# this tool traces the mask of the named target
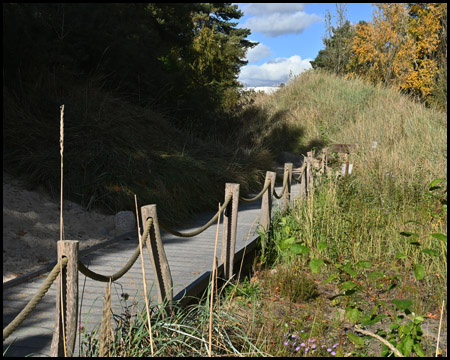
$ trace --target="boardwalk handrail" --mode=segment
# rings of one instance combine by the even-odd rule
[[[239,197],[239,200],[243,202],[250,203],[259,200],[265,193],[271,184],[270,180],[269,182],[266,183],[266,184],[261,191],[261,192],[254,197],[253,198],[249,198]]]
[[[159,231],[160,226],[167,232],[180,237],[190,237],[200,234],[213,224],[221,213],[224,213],[223,228],[222,259],[224,266],[225,277],[229,279],[233,276],[233,270],[236,236],[238,205],[239,201],[246,202],[254,202],[262,197],[260,225],[267,233],[270,225],[272,202],[272,196],[283,200],[283,212],[288,207],[290,199],[290,189],[292,177],[292,163],[286,163],[284,168],[283,187],[280,195],[276,194],[275,187],[276,173],[267,170],[264,187],[258,195],[250,199],[239,196],[239,184],[227,183],[225,187],[225,198],[223,204],[212,218],[198,230],[188,233],[183,233],[172,230],[158,223],[156,212],[156,205],[141,206],[142,220],[145,224],[142,238],[145,243],[151,259],[158,284],[159,301],[167,300],[171,302],[173,298],[170,288],[172,283],[169,267]],[[139,245],[128,261],[118,272],[109,276],[96,273],[85,266],[78,258],[78,241],[58,241],[58,256],[59,260],[39,290],[14,320],[3,329],[3,342],[20,325],[33,310],[48,290],[57,277],[62,277],[62,281],[58,283],[56,325],[52,342],[51,356],[61,356],[62,342],[60,306],[63,302],[64,316],[70,323],[74,320],[75,324],[66,324],[70,329],[65,335],[66,341],[69,345],[68,356],[72,355],[75,343],[76,327],[76,315],[78,311],[78,271],[90,278],[97,281],[110,283],[117,280],[130,270],[140,254]],[[312,153],[308,153],[308,158],[301,168],[302,186],[306,182],[308,186],[304,186],[305,190],[311,186],[311,161]],[[63,300],[59,301],[60,292],[64,292]]]
[[[30,314],[34,310],[37,305],[42,299],[60,272],[61,266],[64,267],[67,265],[68,260],[67,258],[63,258],[61,263],[58,262],[54,267],[37,292],[18,315],[3,329],[3,341],[5,341]]]
[[[119,271],[114,274],[110,276],[102,275],[94,272],[86,267],[80,260],[78,261],[79,271],[84,275],[94,280],[102,282],[109,282],[115,281],[122,277],[133,265],[136,261],[139,256],[140,252],[140,247],[138,246],[133,254],[125,265]],[[143,235],[143,239],[146,239],[148,235],[153,222],[150,218],[145,225],[145,229]]]
[[[228,205],[228,204],[232,197],[230,194],[225,200],[224,204],[223,204],[215,215],[204,225],[201,228],[189,233],[182,233],[169,228],[161,223],[159,224],[162,229],[171,234],[180,237],[192,237],[198,235],[204,231],[212,225],[217,219],[220,214],[225,210]]]
[[[282,198],[289,186],[289,176],[286,176],[289,171],[292,171],[292,165],[291,167],[285,166],[284,170],[283,183],[283,187],[280,195],[278,195],[274,189],[273,195],[278,199],[282,199]]]

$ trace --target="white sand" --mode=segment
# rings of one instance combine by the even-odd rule
[[[56,244],[60,236],[60,207],[59,200],[53,200],[41,191],[27,191],[21,182],[3,171],[3,283],[56,260]],[[80,240],[80,250],[87,248],[99,242],[106,240],[115,236],[114,215],[103,215],[93,211],[89,212],[85,210],[78,204],[63,200],[64,235],[66,240]]]

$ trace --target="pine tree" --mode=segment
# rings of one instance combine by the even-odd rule
[[[319,51],[318,56],[310,63],[314,69],[326,69],[336,74],[341,75],[348,71],[348,65],[351,54],[351,43],[355,32],[354,28],[346,18],[346,4],[336,4],[336,14],[337,22],[336,26],[332,26],[332,16],[328,10],[325,17],[326,27],[326,35],[323,40],[325,47],[325,49]]]

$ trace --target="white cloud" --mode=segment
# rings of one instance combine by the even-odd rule
[[[267,94],[271,94],[275,92],[280,88],[278,87],[272,87],[266,86],[262,86],[260,87],[246,87],[245,90],[253,90],[256,92],[263,92]]]
[[[290,75],[294,76],[299,74],[302,72],[311,68],[310,61],[313,59],[304,59],[303,61],[299,55],[295,55],[288,58],[277,58],[259,66],[255,65],[248,65],[243,67],[238,80],[248,87],[267,86],[277,86],[281,83],[288,83]]]
[[[303,11],[306,5],[305,3],[253,3],[243,8],[245,14],[258,15],[263,15],[270,14],[275,12],[282,13],[289,12]]]
[[[252,48],[247,51],[247,59],[249,63],[257,62],[258,61],[271,55],[271,53],[270,48],[265,45],[261,43],[259,43],[256,47]]]
[[[269,37],[275,37],[280,35],[293,33],[297,34],[300,33],[314,23],[324,20],[321,17],[314,14],[308,14],[303,11],[298,11],[294,12],[277,12],[265,13],[260,16],[255,16],[247,19],[247,21],[241,26],[244,28],[248,28],[253,32],[260,32]]]

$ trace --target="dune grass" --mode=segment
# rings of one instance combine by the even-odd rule
[[[328,176],[323,176],[305,201],[297,201],[289,213],[275,215],[269,238],[263,238],[265,251],[260,254],[250,277],[228,285],[214,305],[214,325],[217,329],[215,355],[242,356],[371,356],[387,355],[393,351],[373,336],[377,335],[393,344],[405,355],[435,355],[436,334],[424,333],[425,327],[434,329],[430,322],[439,317],[441,303],[447,299],[447,245],[442,236],[447,232],[446,201],[446,123],[444,114],[428,109],[389,89],[373,87],[357,79],[345,80],[321,73],[306,73],[271,96],[259,95],[243,113],[256,115],[246,124],[247,141],[260,146],[272,147],[268,134],[275,134],[292,129],[299,134],[297,149],[310,149],[314,143],[317,149],[330,142],[356,144],[356,152],[350,156],[354,173],[344,180],[335,176],[343,161],[340,157],[329,158],[330,170]],[[197,343],[191,347],[191,332],[177,343],[179,354],[207,356],[205,331],[200,333],[202,314],[208,311],[207,300],[195,306],[196,318],[183,317],[183,325],[197,330]],[[363,322],[372,335],[358,333],[357,328]],[[289,247],[292,242],[302,246],[296,254]],[[281,124],[269,124],[275,119],[281,119]],[[446,353],[446,339],[440,351]],[[359,286],[355,292],[352,283]],[[444,312],[444,330],[447,325]],[[230,330],[235,336],[227,335]],[[372,148],[374,141],[379,144]]]
[[[3,152],[4,168],[25,180],[30,188],[41,187],[56,198],[59,194],[58,154],[57,150],[59,106],[65,104],[65,137],[64,198],[83,204],[87,209],[94,209],[110,214],[123,210],[134,211],[133,195],[137,194],[141,204],[157,204],[161,219],[168,224],[187,222],[194,212],[207,208],[215,208],[217,202],[222,200],[226,182],[239,182],[243,192],[259,186],[265,170],[271,166],[272,155],[269,151],[252,146],[243,146],[224,135],[219,137],[212,134],[209,138],[201,138],[196,133],[174,126],[167,112],[143,107],[130,102],[125,96],[118,96],[111,90],[106,90],[104,79],[94,77],[86,82],[63,84],[52,80],[52,75],[48,74],[20,91],[4,89],[3,126]]]
[[[331,337],[338,345],[337,356],[376,356],[389,354],[389,349],[374,338],[346,335],[354,325],[367,322],[363,315],[386,317],[385,321],[393,327],[378,333],[395,344],[405,355],[435,355],[436,340],[421,335],[420,323],[425,320],[432,321],[440,314],[440,306],[447,298],[447,222],[446,201],[447,142],[445,114],[425,107],[390,89],[371,86],[357,79],[347,80],[323,73],[310,72],[302,75],[270,96],[259,94],[253,105],[270,115],[289,110],[289,121],[286,126],[301,130],[304,135],[297,145],[308,149],[312,142],[355,144],[357,149],[350,157],[354,172],[345,180],[336,178],[344,159],[335,155],[329,157],[331,171],[315,188],[306,201],[298,202],[289,214],[273,218],[271,233],[253,282],[265,290],[257,301],[273,317],[260,315],[259,319],[267,328],[278,327],[277,335],[268,335],[268,340],[278,345],[270,354],[296,354],[296,348],[279,340],[283,326],[292,334],[296,331],[312,332],[317,339]],[[409,318],[409,328],[412,333],[405,332],[405,322]],[[315,298],[301,295],[319,293]],[[321,356],[314,350],[314,356]]]
[[[423,337],[421,324],[438,316],[441,304],[447,297],[447,245],[446,241],[447,225],[446,200],[447,143],[445,114],[425,107],[390,89],[369,85],[358,79],[347,80],[320,72],[307,72],[272,95],[257,94],[234,120],[241,132],[235,135],[236,144],[243,144],[241,150],[232,151],[223,144],[204,143],[171,129],[182,136],[166,139],[162,118],[152,128],[152,113],[128,113],[114,144],[92,138],[86,141],[98,144],[89,151],[108,159],[117,158],[107,166],[121,164],[120,177],[114,178],[91,156],[100,194],[95,201],[108,200],[105,183],[121,187],[119,193],[137,190],[140,185],[135,180],[128,182],[125,173],[136,171],[138,180],[149,169],[155,177],[144,177],[161,196],[171,205],[192,201],[185,189],[204,189],[209,178],[222,179],[224,168],[249,187],[240,173],[247,167],[258,177],[253,155],[261,166],[271,153],[282,151],[306,152],[313,148],[318,150],[330,143],[345,143],[357,145],[350,157],[354,173],[344,180],[335,176],[342,163],[342,158],[330,156],[330,175],[324,177],[305,201],[297,202],[288,214],[275,215],[264,253],[260,254],[250,277],[231,284],[214,303],[212,353],[217,356],[373,356],[388,355],[390,350],[374,338],[357,333],[355,325],[383,319],[370,325],[371,331],[387,339],[406,355],[434,355],[436,344],[432,337]],[[210,310],[207,296],[198,305],[178,309],[172,314],[153,313],[152,326],[155,331],[155,356],[208,356]],[[145,311],[126,310],[120,319],[110,351],[112,356],[148,356],[150,351]],[[144,134],[137,129],[132,134],[123,130],[129,122],[138,127],[141,120],[147,131],[158,134],[151,152],[145,147]],[[112,132],[111,124],[99,109],[88,126],[99,126],[105,133]],[[86,356],[96,356],[99,351],[92,333]],[[103,102],[106,108],[120,109],[121,101],[109,98]],[[145,170],[131,165],[142,161],[150,161]],[[233,162],[220,162],[230,150]],[[170,153],[163,145],[172,139],[173,145]],[[20,165],[32,169],[31,159],[27,159]],[[181,172],[192,178],[174,178]],[[6,155],[8,161],[13,161],[15,152]],[[12,124],[8,123],[7,136],[11,136]],[[129,149],[130,142],[142,152]],[[78,133],[78,142],[86,139]],[[145,202],[150,198],[137,194]],[[293,252],[292,243],[299,245]],[[11,100],[7,106],[18,104]],[[36,141],[31,135],[27,141]],[[32,116],[23,111],[22,116]]]

